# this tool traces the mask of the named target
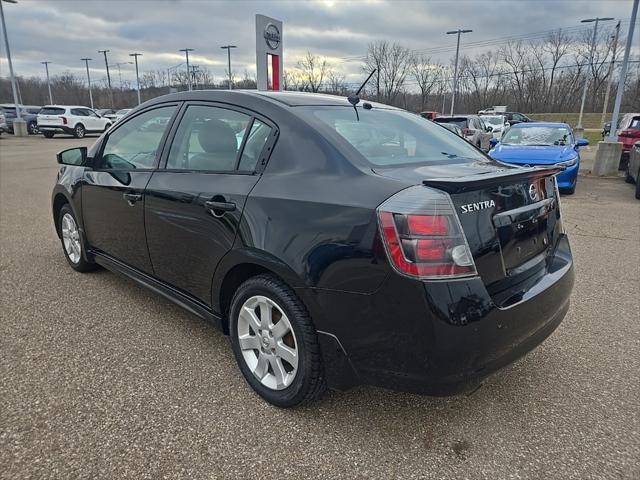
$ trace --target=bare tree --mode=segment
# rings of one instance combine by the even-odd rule
[[[417,84],[420,91],[420,111],[426,110],[428,97],[440,79],[441,66],[438,64],[433,64],[430,57],[423,55],[412,55],[410,61],[410,75]]]
[[[345,76],[340,74],[333,70],[330,70],[328,74],[327,83],[327,91],[334,94],[341,95],[346,95],[347,91],[347,85],[345,80]]]
[[[363,70],[367,75],[375,68],[377,71],[373,78],[374,86],[376,93],[376,99],[392,105],[399,93],[403,90],[406,78],[410,68],[411,62],[410,50],[396,43],[390,44],[385,40],[369,43],[368,49],[363,68]]]
[[[305,82],[305,88],[314,93],[316,93],[322,88],[327,72],[328,67],[326,59],[307,52],[306,56],[298,62],[298,67],[301,71],[302,77]]]

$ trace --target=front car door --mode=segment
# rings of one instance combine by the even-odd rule
[[[211,283],[215,269],[223,255],[232,248],[246,199],[259,178],[258,171],[263,163],[267,145],[275,140],[276,126],[266,119],[257,117],[251,112],[213,104],[192,103],[185,106],[179,125],[174,128],[175,134],[170,148],[163,162],[167,165],[153,174],[145,193],[145,220],[149,252],[156,276],[163,281],[191,295],[207,305],[211,305]]]
[[[170,123],[178,108],[177,104],[165,104],[140,113],[119,125],[106,136],[96,157],[93,161],[94,169],[86,171],[82,189],[82,207],[85,232],[91,248],[116,259],[132,267],[148,273],[153,273],[147,250],[144,226],[144,190],[158,162]]]

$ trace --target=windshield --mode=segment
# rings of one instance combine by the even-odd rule
[[[542,127],[512,128],[506,132],[501,141],[502,144],[512,145],[535,146],[566,145],[572,142],[571,132],[565,127]]]
[[[481,116],[482,120],[486,123],[492,126],[497,126],[501,127],[504,126],[504,117],[502,116]]]
[[[309,111],[327,127],[331,133],[335,133],[344,139],[371,163],[377,166],[391,166],[432,162],[481,161],[489,161],[480,152],[463,139],[448,132],[422,117],[404,111],[375,108],[369,110],[358,108],[359,121],[353,108],[344,107],[302,107]]]

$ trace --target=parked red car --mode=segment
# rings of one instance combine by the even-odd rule
[[[419,113],[419,115],[429,120],[434,120],[439,114],[438,112],[432,111],[424,111]]]
[[[640,140],[640,116],[634,116],[627,128],[619,132],[618,139],[623,145],[623,152],[622,154],[625,158],[629,155],[633,147],[634,143]]]

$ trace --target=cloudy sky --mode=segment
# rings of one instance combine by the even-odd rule
[[[130,61],[128,54],[135,51],[143,53],[140,62],[140,70],[164,69],[181,63],[185,59],[179,48],[192,47],[192,64],[208,67],[218,82],[226,70],[226,52],[218,47],[228,43],[238,45],[232,56],[234,73],[255,72],[255,13],[261,13],[284,21],[284,66],[293,65],[308,51],[327,57],[333,66],[344,73],[349,81],[356,81],[362,76],[360,58],[366,51],[367,43],[377,39],[396,41],[413,50],[428,51],[435,60],[448,61],[455,49],[455,37],[444,35],[447,30],[460,28],[473,29],[473,33],[464,36],[463,50],[472,55],[496,46],[487,46],[485,41],[512,36],[527,36],[560,27],[574,29],[589,28],[579,23],[580,19],[598,16],[608,16],[623,20],[623,30],[628,29],[632,0],[511,0],[341,1],[337,0],[299,1],[269,0],[255,1],[157,0],[19,0],[18,4],[3,4],[15,70],[18,75],[44,75],[43,60],[51,61],[51,75],[69,71],[84,75],[83,57],[93,57],[92,74],[97,81],[105,77],[104,62],[98,50],[109,49],[109,63]],[[4,43],[0,52],[0,76],[8,75]],[[122,65],[123,80],[134,80],[135,74],[132,65]]]

